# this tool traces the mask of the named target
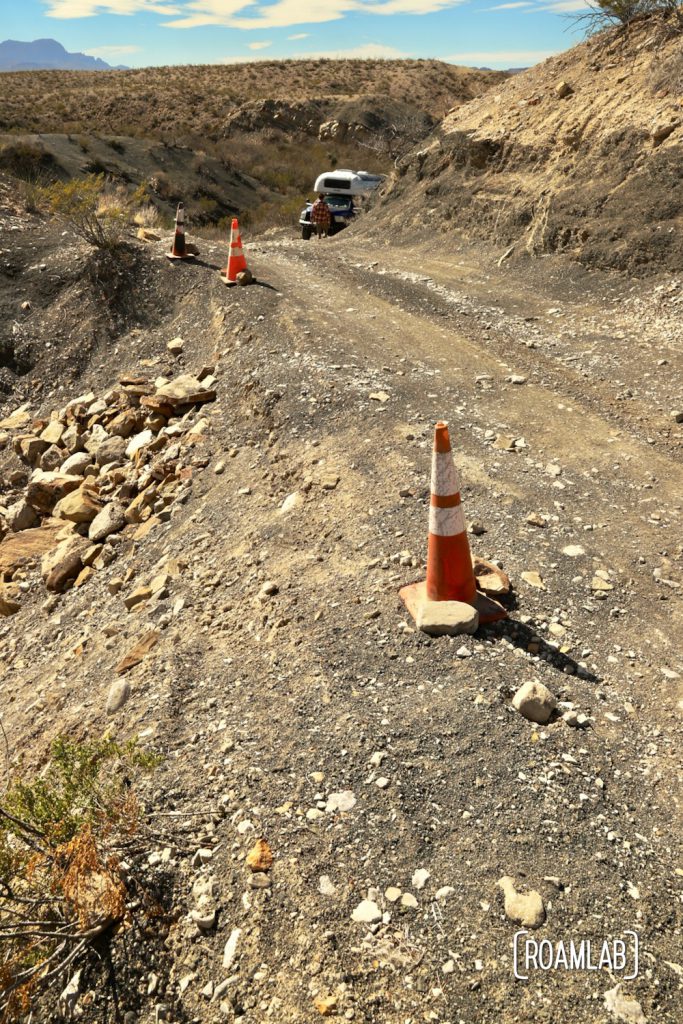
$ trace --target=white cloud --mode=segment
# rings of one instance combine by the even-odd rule
[[[276,0],[270,4],[259,0],[184,0],[182,13],[179,18],[165,23],[166,27],[185,28],[212,25],[221,25],[242,29],[266,29],[287,27],[299,24],[315,24],[338,20],[351,13],[362,13],[378,15],[424,15],[460,5],[466,0]]]
[[[86,49],[84,52],[89,55],[102,58],[109,59],[127,55],[141,51],[141,47],[136,45],[105,45]]]
[[[382,44],[369,43],[360,45],[354,48],[316,52],[300,55],[301,58],[318,59],[404,59],[412,56],[394,47]]]
[[[272,41],[256,41],[248,44],[248,47],[253,50],[260,50],[265,49],[272,46]]]
[[[393,47],[380,44],[369,43],[348,49],[308,52],[288,55],[286,59],[291,60],[307,60],[328,59],[332,60],[355,59],[404,59],[412,56]],[[267,56],[237,55],[220,59],[220,64],[234,64],[247,63],[280,59]]]
[[[533,7],[535,5],[529,0],[518,0],[518,2],[503,3],[487,9],[488,11],[509,10]]]
[[[183,28],[217,25],[243,29],[267,29],[328,22],[338,20],[353,12],[385,16],[398,15],[425,15],[458,6],[467,0],[43,0],[48,16],[60,19],[89,17],[99,14],[131,15],[150,11],[173,19],[164,23],[166,27]]]
[[[300,40],[311,37],[309,33],[297,33],[287,36],[288,40]]]
[[[558,50],[537,51],[529,50],[509,51],[474,51],[455,54],[441,59],[450,63],[468,66],[497,68],[526,67],[536,64],[556,54]]]
[[[578,12],[589,9],[591,5],[585,0],[553,0],[555,1],[536,8],[542,11],[548,11],[556,13],[569,13]]]
[[[182,7],[179,3],[166,0],[43,0],[47,8],[46,12],[47,16],[59,19],[68,19],[89,17],[100,14],[132,15],[142,12],[150,12],[168,16],[173,16],[182,13]]]

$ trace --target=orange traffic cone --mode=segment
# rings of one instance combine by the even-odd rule
[[[460,601],[477,608],[481,625],[508,617],[505,608],[477,591],[476,583],[461,502],[459,481],[451,450],[447,422],[436,423],[433,450],[426,582],[420,582],[401,589],[400,596],[411,614],[417,619],[420,606],[424,601]]]
[[[237,275],[242,272],[247,271],[247,263],[243,251],[241,237],[237,217],[232,220],[231,230],[230,247],[227,265],[226,269],[220,272],[225,284],[232,285],[236,284]]]
[[[174,238],[171,250],[165,255],[171,260],[177,260],[194,259],[195,252],[190,251],[185,241],[184,220],[184,207],[183,203],[179,203],[177,209]]]

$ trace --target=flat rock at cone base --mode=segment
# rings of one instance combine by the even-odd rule
[[[512,700],[513,707],[528,720],[538,724],[543,724],[548,721],[556,707],[556,699],[549,689],[542,683],[535,681],[530,681],[522,685],[515,694]]]
[[[517,922],[528,928],[538,928],[545,920],[545,909],[541,895],[534,890],[524,894],[516,892],[514,880],[511,876],[503,876],[496,885],[503,890],[505,913],[510,920]]]
[[[509,576],[493,563],[481,558],[474,556],[472,558],[474,574],[476,579],[478,589],[488,595],[497,596],[510,594],[511,584]]]
[[[507,612],[502,606],[492,598],[477,591],[473,604],[479,614],[479,624],[483,625],[507,618]],[[416,621],[421,605],[427,600],[426,583],[422,581],[400,588],[399,596],[412,616]]]
[[[416,622],[417,628],[431,636],[453,636],[465,633],[470,634],[476,632],[479,624],[479,614],[477,610],[468,604],[456,601],[432,601],[426,600],[419,606]]]
[[[192,374],[184,374],[159,388],[156,393],[156,397],[161,399],[173,406],[178,406],[202,403],[215,400],[216,392],[206,387]]]

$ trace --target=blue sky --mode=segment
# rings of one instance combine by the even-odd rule
[[[455,63],[494,67],[528,66],[576,43],[582,35],[571,16],[585,7],[585,0],[20,0],[0,0],[0,38],[27,40],[46,37],[55,38],[70,51],[81,51],[132,67],[165,64],[229,62],[233,60],[317,56],[441,58]]]

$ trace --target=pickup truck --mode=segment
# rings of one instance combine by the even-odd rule
[[[329,231],[330,236],[344,228],[357,216],[357,208],[354,202],[354,197],[362,197],[369,194],[382,184],[384,176],[371,174],[364,171],[355,172],[350,170],[342,169],[320,174],[315,182],[314,190],[316,194],[324,194],[332,215],[332,221]],[[301,213],[299,221],[303,240],[309,240],[312,234],[313,228],[310,222],[310,217],[313,201],[308,201]]]

